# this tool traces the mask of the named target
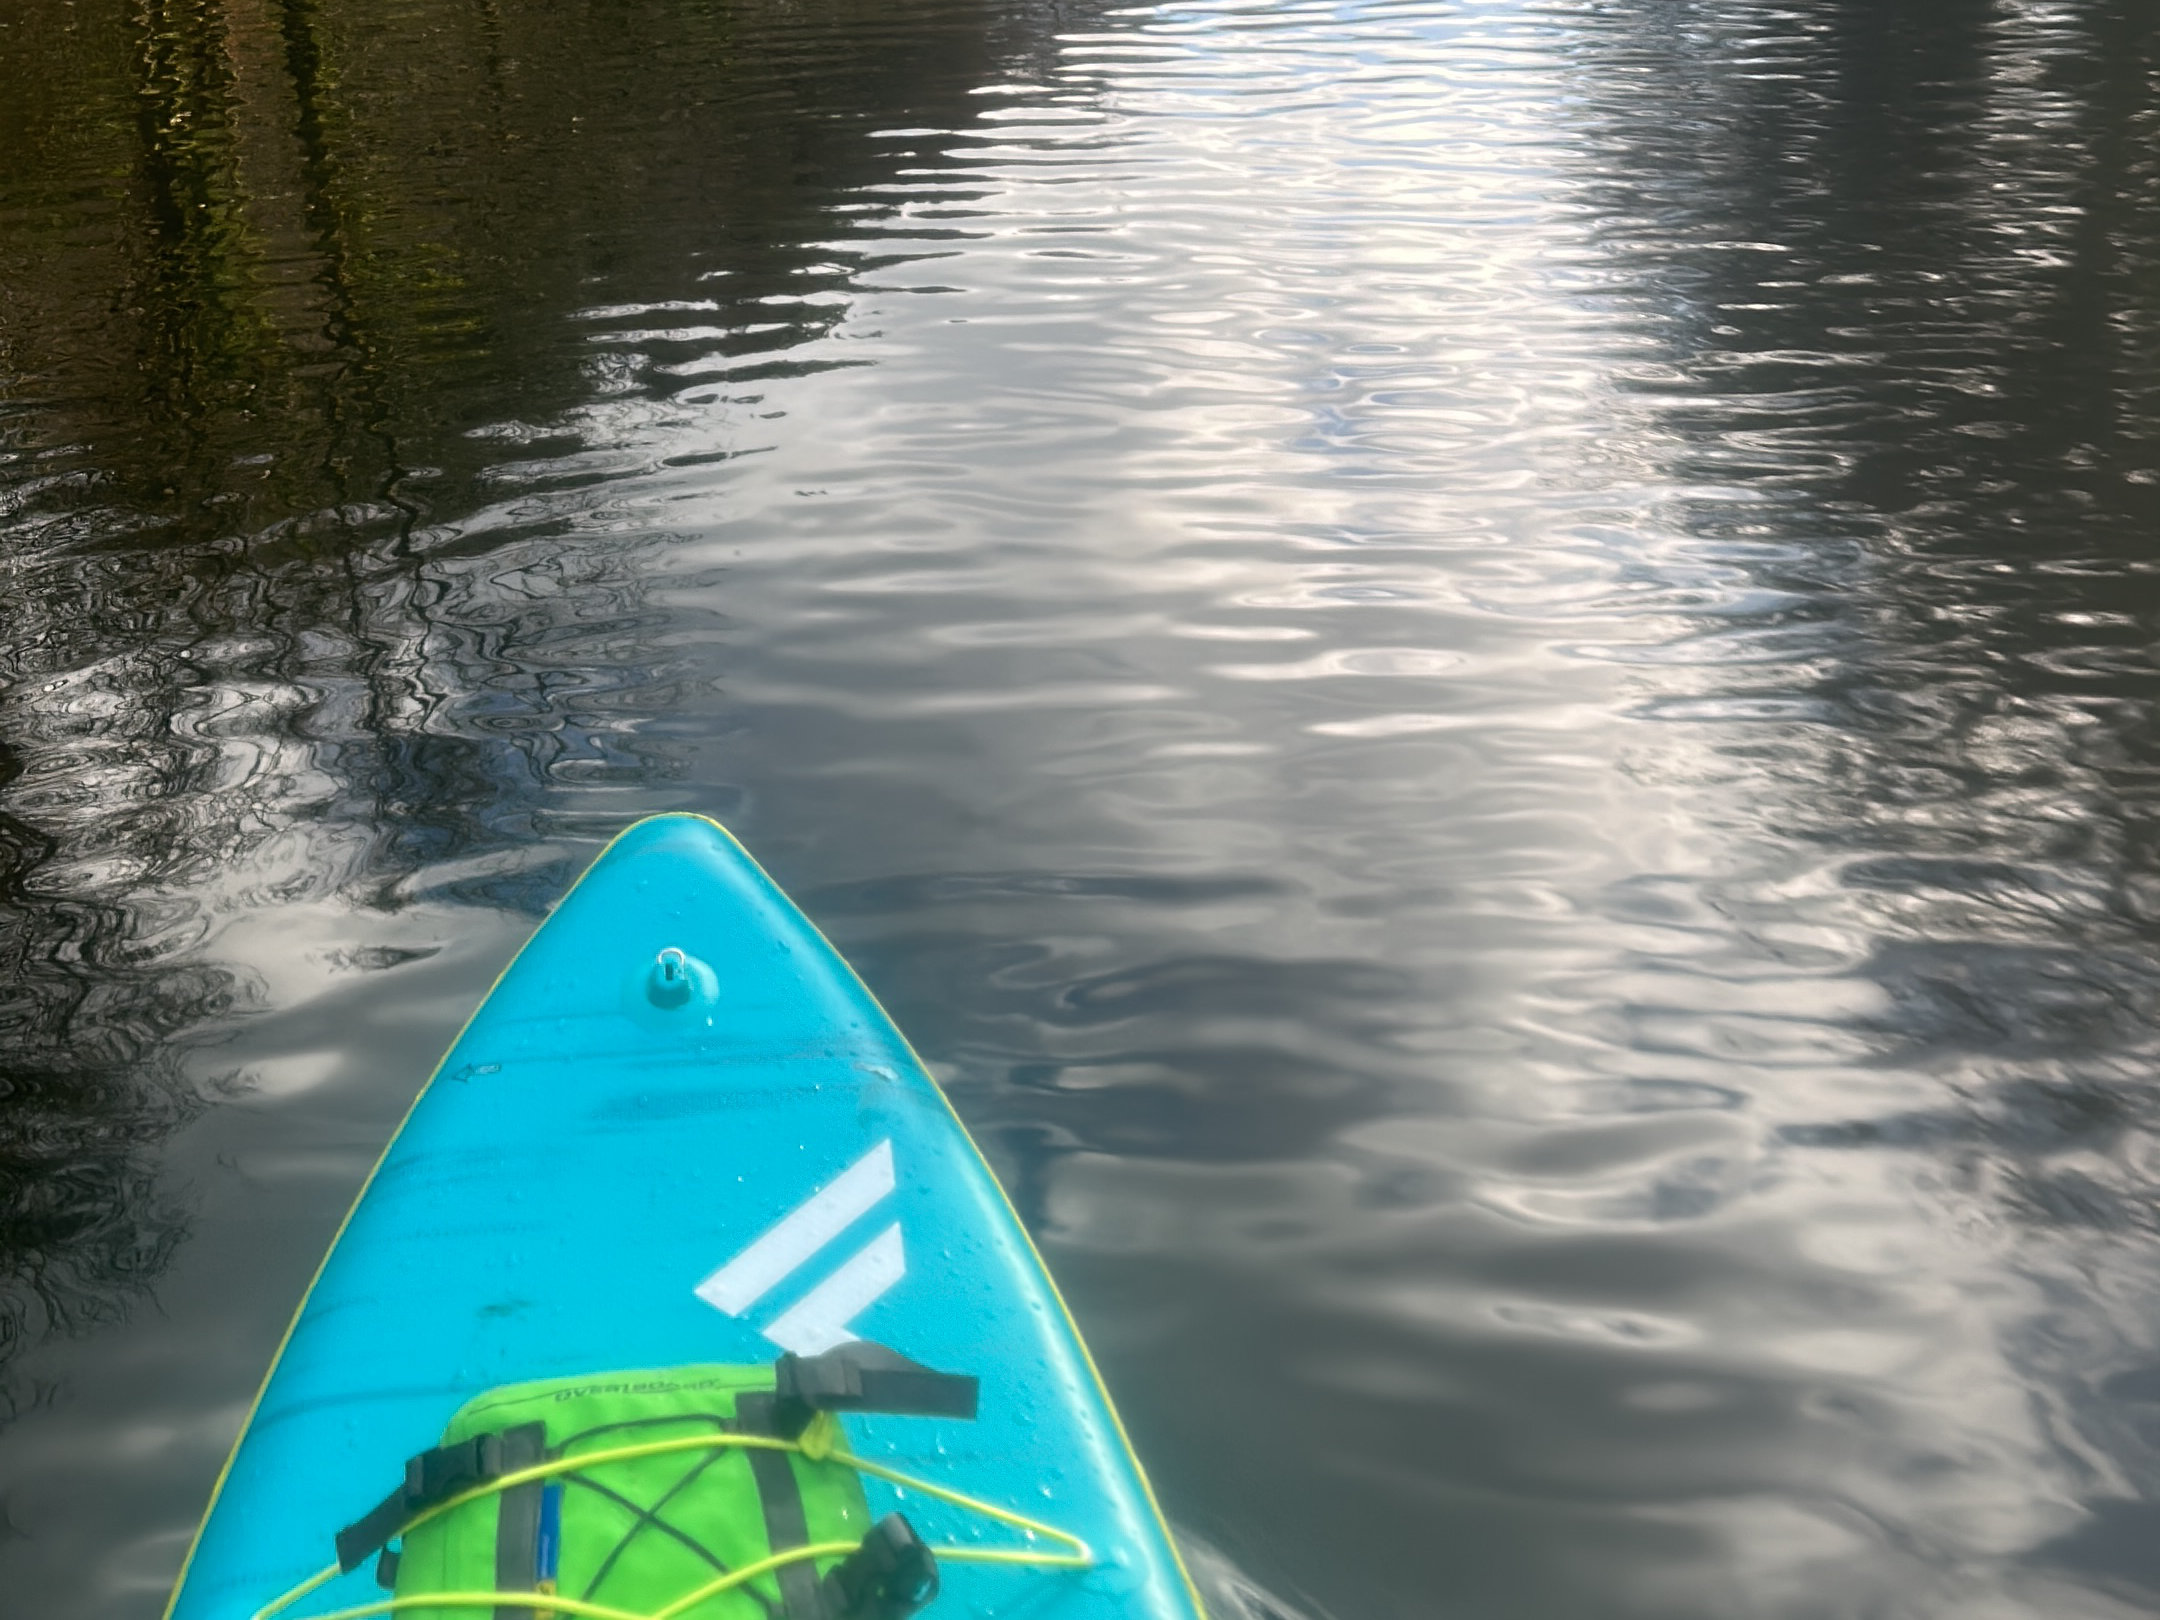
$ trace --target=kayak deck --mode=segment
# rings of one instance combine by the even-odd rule
[[[1194,1618],[1199,1607],[1094,1368],[1025,1233],[943,1096],[855,975],[729,835],[698,816],[642,821],[614,842],[530,941],[452,1047],[363,1190],[295,1319],[222,1479],[168,1612],[173,1620],[243,1620],[322,1566],[337,1530],[365,1513],[473,1395],[526,1380],[697,1363],[768,1363],[784,1349],[812,1355],[856,1336],[982,1381],[976,1422],[852,1414],[845,1422],[854,1452],[1054,1525],[1088,1544],[1093,1567],[1059,1571],[954,1563],[929,1615]],[[996,1545],[1014,1532],[873,1479],[873,1511],[902,1506],[928,1541]],[[365,1568],[326,1585],[288,1613],[321,1613],[382,1598]]]

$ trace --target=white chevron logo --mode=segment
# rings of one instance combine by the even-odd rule
[[[894,1190],[895,1176],[891,1140],[884,1140],[787,1214],[695,1288],[698,1296],[727,1315],[741,1317]],[[889,1224],[793,1306],[760,1331],[767,1339],[796,1354],[815,1355],[854,1338],[847,1324],[879,1299],[906,1274],[901,1226]]]

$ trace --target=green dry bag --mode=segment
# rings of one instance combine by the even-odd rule
[[[711,1588],[673,1620],[901,1620],[935,1596],[936,1565],[904,1519],[893,1514],[873,1524],[856,1470],[828,1456],[837,1412],[853,1410],[973,1417],[977,1381],[930,1370],[877,1346],[855,1341],[816,1357],[783,1356],[777,1366],[697,1366],[553,1379],[499,1388],[473,1399],[450,1419],[441,1445],[410,1460],[404,1485],[338,1537],[339,1566],[349,1570],[380,1549],[377,1577],[404,1601],[451,1594],[494,1594],[494,1620],[544,1620],[551,1593],[632,1615],[651,1616]],[[426,1620],[475,1620],[491,1610],[466,1601],[405,1610]]]

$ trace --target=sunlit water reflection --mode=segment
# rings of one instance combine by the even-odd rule
[[[1213,1545],[1217,1581],[1348,1615],[2116,1615],[2157,1591],[2152,661],[2160,302],[2154,27],[2132,9],[2013,0],[1981,12],[1638,0],[1052,9],[640,8],[629,21],[413,1],[365,21],[324,0],[121,11],[29,10],[0,195],[0,562],[10,630],[0,707],[8,1060],[0,1239],[13,1281],[0,1578],[49,1616],[150,1614],[291,1301],[412,1087],[520,936],[606,834],[642,812],[692,806],[727,818],[855,960],[952,1089],[1070,1290],[1174,1516]]]

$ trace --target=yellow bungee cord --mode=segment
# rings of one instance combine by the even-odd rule
[[[1070,1548],[1064,1553],[1021,1548],[938,1546],[927,1549],[940,1561],[1052,1568],[1087,1568],[1095,1565],[1094,1553],[1080,1537],[1017,1512],[887,1466],[856,1457],[841,1446],[839,1425],[822,1413],[798,1440],[730,1433],[681,1437],[583,1453],[515,1470],[419,1512],[401,1528],[400,1535],[468,1503],[522,1485],[608,1463],[688,1451],[733,1448],[795,1452],[813,1461],[830,1461]],[[490,1591],[438,1592],[388,1598],[308,1616],[305,1620],[363,1620],[419,1608],[493,1609],[504,1605],[585,1620],[671,1620],[730,1589],[790,1564],[853,1553],[859,1542],[830,1541],[789,1548],[722,1575],[653,1613],[640,1613],[551,1593]],[[250,1620],[270,1620],[341,1575],[334,1562],[257,1610]]]

